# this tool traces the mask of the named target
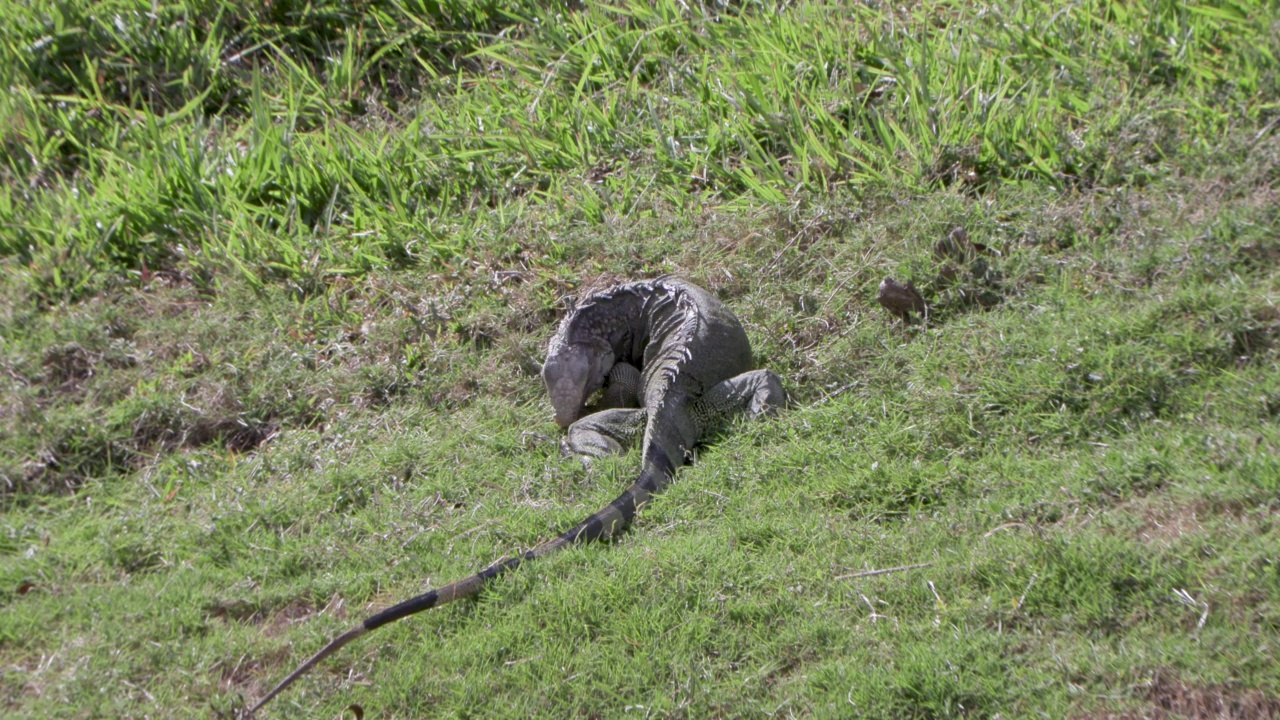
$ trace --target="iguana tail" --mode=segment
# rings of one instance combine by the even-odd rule
[[[409,599],[368,617],[359,625],[338,636],[284,679],[243,715],[249,718],[318,663],[353,640],[380,627],[431,608],[477,595],[488,582],[520,566],[523,562],[543,557],[569,545],[606,539],[626,528],[645,504],[668,485],[676,468],[664,452],[652,446],[646,456],[645,468],[638,479],[613,501],[599,511],[557,537],[518,556],[503,559],[467,578]]]

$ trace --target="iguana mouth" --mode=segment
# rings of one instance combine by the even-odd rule
[[[555,381],[549,391],[554,411],[554,420],[560,428],[566,429],[582,416],[585,399],[582,395],[580,388],[568,378],[563,378]]]
[[[563,429],[569,428],[578,418],[578,413],[568,413],[562,414],[558,412],[555,415],[555,421],[558,426]]]

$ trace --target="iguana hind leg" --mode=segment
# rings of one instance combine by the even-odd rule
[[[772,415],[787,405],[788,397],[779,376],[771,370],[753,370],[735,376],[715,385],[691,403],[690,410],[700,429],[700,439],[720,429],[737,416],[744,415],[752,419],[765,415]]]

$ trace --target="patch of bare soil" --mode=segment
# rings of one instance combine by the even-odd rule
[[[1114,712],[1100,711],[1074,716],[1078,720],[1275,720],[1280,717],[1280,696],[1260,690],[1234,687],[1229,684],[1198,686],[1184,683],[1171,673],[1160,670],[1155,676],[1146,692],[1146,697],[1149,707],[1138,711]]]
[[[1140,510],[1143,522],[1138,531],[1138,539],[1144,543],[1168,546],[1183,536],[1202,531],[1201,518],[1211,514],[1214,510],[1205,503],[1178,503],[1164,498],[1142,503]]]
[[[248,623],[262,627],[264,635],[271,637],[281,633],[294,623],[315,614],[317,610],[313,604],[297,600],[276,611],[265,610],[256,604],[241,600],[234,600],[210,604],[206,609],[210,616],[229,622]]]
[[[1221,685],[1204,687],[1188,686],[1169,674],[1161,673],[1156,676],[1149,692],[1149,699],[1155,708],[1154,720],[1176,717],[1211,720],[1265,720],[1280,717],[1280,697],[1255,689],[1242,689]]]

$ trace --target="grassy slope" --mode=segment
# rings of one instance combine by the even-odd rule
[[[933,2],[906,9],[748,6],[742,15],[655,2],[537,11],[513,4],[275,3],[258,15],[216,1],[175,5],[64,2],[52,13],[5,3],[3,133],[0,259],[0,480],[0,663],[5,712],[33,716],[229,715],[358,617],[540,541],[608,501],[631,477],[634,456],[587,471],[560,457],[535,365],[567,295],[616,280],[674,270],[718,291],[746,322],[761,362],[783,373],[800,404],[779,420],[740,427],[705,450],[620,542],[565,553],[500,581],[480,599],[397,624],[339,654],[271,707],[278,716],[333,716],[352,704],[383,717],[569,715],[986,717],[1204,715],[1223,702],[1241,718],[1280,713],[1280,541],[1280,350],[1276,15],[1272,6],[1082,3],[1065,12]],[[873,303],[884,275],[913,279],[936,307],[930,324],[901,327]],[[935,246],[957,225],[989,250],[974,255]],[[921,563],[925,568],[865,578],[853,572]]]

